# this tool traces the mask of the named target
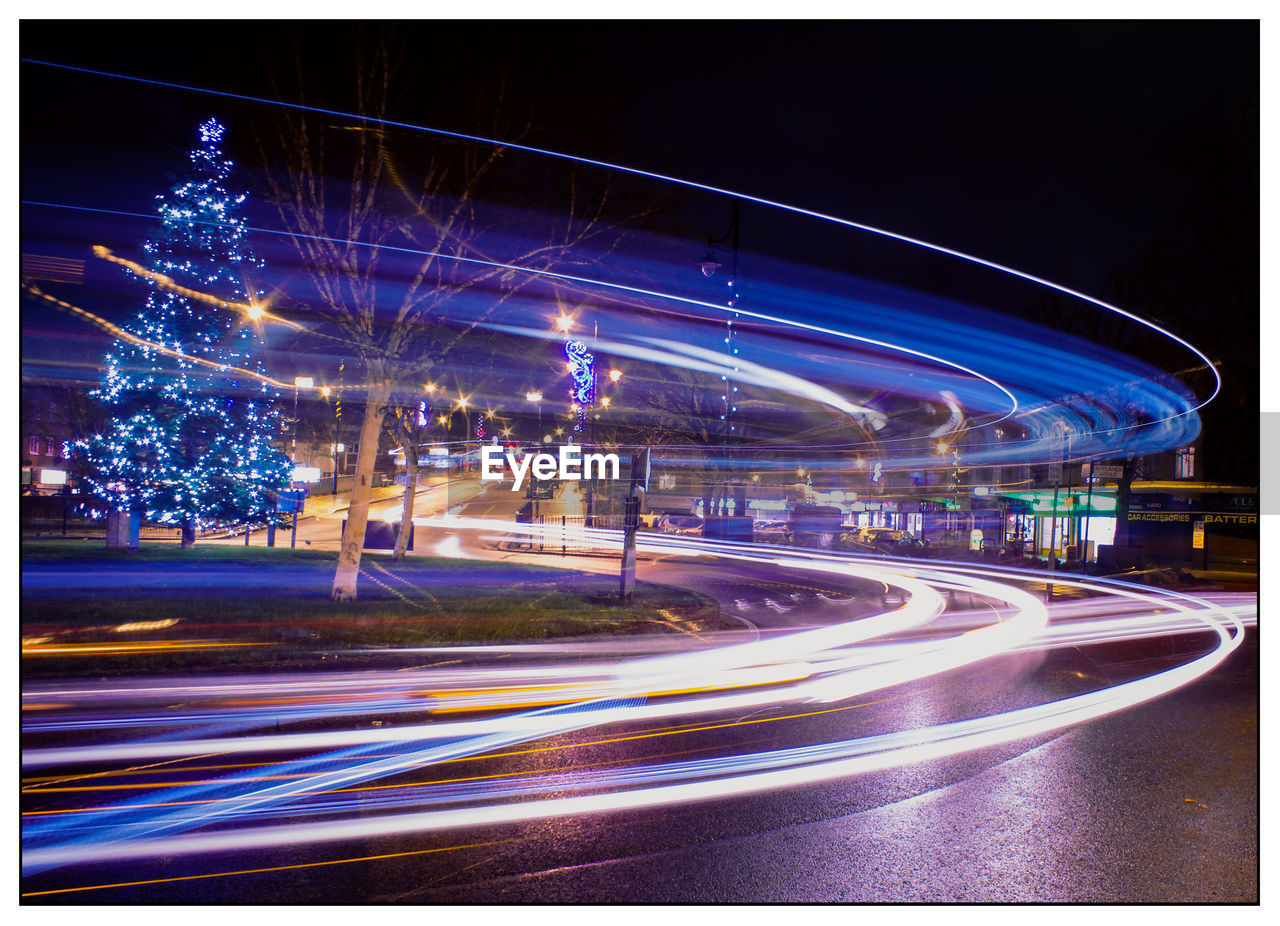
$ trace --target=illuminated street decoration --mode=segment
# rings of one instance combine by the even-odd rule
[[[277,389],[264,374],[258,356],[255,325],[233,311],[259,306],[260,293],[247,291],[243,274],[262,267],[245,240],[247,228],[240,213],[247,196],[227,190],[233,164],[218,147],[226,129],[212,118],[199,125],[200,145],[190,152],[190,167],[168,192],[156,197],[161,230],[143,246],[150,266],[117,261],[148,289],[145,305],[123,329],[105,356],[103,385],[92,394],[101,403],[108,422],[102,433],[70,445],[70,452],[87,464],[89,489],[114,509],[144,511],[149,519],[183,526],[189,537],[206,521],[241,522],[270,508],[272,491],[289,484],[288,460],[271,445],[282,430]],[[112,259],[105,247],[97,255]]]
[[[582,432],[588,411],[595,401],[595,381],[594,356],[587,348],[585,342],[578,340],[572,340],[565,343],[565,353],[573,383],[570,388],[570,399],[576,410],[575,432]]]

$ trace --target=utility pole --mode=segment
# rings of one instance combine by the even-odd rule
[[[620,597],[623,604],[628,604],[635,582],[636,556],[636,538],[639,522],[639,512],[641,501],[638,492],[647,492],[650,470],[651,448],[646,447],[632,454],[631,472],[629,492],[625,504],[624,527],[624,538],[620,582]]]

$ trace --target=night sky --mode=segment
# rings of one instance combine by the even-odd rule
[[[925,239],[1028,271],[1152,317],[1221,360],[1228,387],[1217,410],[1227,428],[1257,418],[1256,339],[1226,335],[1258,326],[1258,144],[1259,30],[1257,22],[971,22],[651,22],[415,23],[400,27],[410,49],[397,114],[407,122],[474,131],[474,98],[503,83],[508,113],[531,114],[534,144],[776,199]],[[235,106],[207,98],[25,64],[21,68],[22,198],[144,212],[188,145],[194,121],[212,113],[228,118]],[[27,23],[21,27],[23,57],[259,96],[273,96],[272,74],[286,82],[295,48],[301,51],[308,103],[342,109],[349,105],[350,24],[181,23],[182,39],[170,23]],[[905,283],[911,268],[853,236],[821,234],[748,204],[742,216],[742,249],[864,273],[881,261],[886,278]],[[75,253],[85,229],[52,228],[46,212],[23,211],[24,252]],[[728,227],[728,203],[695,196],[682,203],[684,229],[695,246]],[[246,165],[252,152],[233,152]]]

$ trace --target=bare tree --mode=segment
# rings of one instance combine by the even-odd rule
[[[355,105],[362,121],[342,125],[304,110],[286,110],[276,123],[271,138],[259,138],[270,196],[312,283],[315,313],[340,334],[363,368],[364,414],[347,524],[331,594],[339,601],[355,598],[379,435],[394,395],[414,388],[500,306],[531,279],[529,272],[571,267],[586,244],[597,254],[615,245],[620,224],[606,218],[607,190],[597,187],[587,195],[572,174],[566,179],[565,200],[533,242],[492,262],[485,241],[499,223],[486,197],[508,195],[494,171],[508,151],[501,146],[395,132],[386,126],[403,48],[381,36],[356,45]],[[402,524],[412,524],[413,491],[408,492]],[[413,158],[396,158],[393,149],[413,148]],[[501,116],[501,95],[494,109]]]

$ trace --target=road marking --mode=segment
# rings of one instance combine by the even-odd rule
[[[19,895],[25,897],[44,896],[64,893],[185,881],[318,867],[439,853],[490,846],[515,841],[510,839],[481,843],[377,855],[254,869],[218,872],[138,881],[90,885],[41,891],[27,892]]]

